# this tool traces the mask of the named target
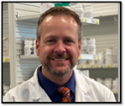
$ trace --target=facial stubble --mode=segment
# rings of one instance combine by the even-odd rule
[[[49,60],[51,59],[47,58],[47,61],[43,63],[41,61],[42,65],[47,72],[56,77],[62,77],[72,71],[74,66],[76,65],[73,63],[74,62],[70,60],[70,64],[68,68],[65,70],[59,70],[55,69],[52,67],[51,66],[50,61]],[[60,66],[61,66],[61,65],[60,64]]]

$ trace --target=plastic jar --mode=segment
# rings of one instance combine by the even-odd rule
[[[79,15],[80,19],[83,19],[84,17],[84,13],[83,8],[81,3],[73,3],[70,5],[70,9],[74,11],[75,13]]]
[[[92,20],[93,16],[93,13],[92,4],[88,3],[84,5],[84,16],[88,18],[91,18]]]
[[[86,38],[87,45],[86,49],[88,54],[96,54],[96,45],[95,44],[96,42],[94,38]]]
[[[93,38],[86,38],[87,45],[88,44],[95,44],[96,42],[97,41]]]
[[[105,54],[105,64],[113,64],[113,59],[112,54]]]
[[[25,45],[24,48],[24,54],[27,55],[32,55],[34,52],[33,53],[34,47],[30,45]]]
[[[104,64],[104,52],[100,52],[99,54],[98,52],[99,58],[100,56],[99,60],[96,61],[97,64]]]
[[[54,3],[41,3],[40,6],[40,13],[43,13],[49,9],[53,7],[54,7]]]
[[[34,43],[32,39],[27,39],[24,41],[24,45],[33,45]]]
[[[112,64],[117,63],[117,55],[114,48],[107,48],[105,54],[105,64]]]
[[[86,40],[83,40],[81,50],[82,53],[85,54],[87,53],[86,49],[87,45]]]
[[[87,53],[90,54],[96,54],[96,45],[94,44],[88,44],[87,47]]]
[[[24,45],[24,55],[32,55],[34,53],[34,49],[33,44],[34,44],[33,40],[25,40],[24,43],[25,47]]]

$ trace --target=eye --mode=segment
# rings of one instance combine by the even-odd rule
[[[47,42],[51,43],[55,41],[53,39],[49,39]]]
[[[53,43],[56,42],[56,39],[54,38],[50,38],[46,41],[49,43]]]
[[[49,39],[45,42],[49,45],[51,45],[55,43],[57,41],[54,39]]]
[[[64,42],[69,43],[73,43],[73,41],[69,39],[68,39]]]

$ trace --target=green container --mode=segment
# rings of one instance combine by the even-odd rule
[[[70,3],[56,3],[55,6],[56,7],[66,6],[70,6]]]

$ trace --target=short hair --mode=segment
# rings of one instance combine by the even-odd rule
[[[36,32],[37,36],[37,38],[40,42],[42,30],[42,24],[43,20],[47,17],[46,16],[50,15],[54,16],[63,15],[73,17],[71,18],[75,19],[76,23],[77,21],[78,27],[78,40],[80,41],[82,38],[82,24],[80,19],[78,15],[73,11],[67,8],[61,7],[53,7],[51,8],[44,13],[39,17],[39,19],[37,23],[37,34]]]

